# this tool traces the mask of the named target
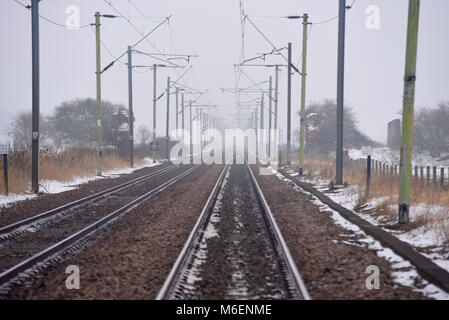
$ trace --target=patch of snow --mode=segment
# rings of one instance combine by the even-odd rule
[[[356,225],[345,219],[339,212],[335,211],[312,194],[306,191],[286,178],[276,170],[272,169],[272,172],[281,180],[286,182],[296,190],[312,197],[312,202],[319,207],[320,212],[330,213],[335,224],[355,234],[357,239],[347,238],[339,242],[351,245],[360,246],[363,242],[367,248],[374,250],[379,257],[383,258],[392,263],[392,276],[394,281],[402,285],[412,287],[414,291],[418,291],[428,297],[439,300],[449,300],[449,293],[430,283],[421,277],[414,266],[408,261],[396,254],[389,248],[383,247],[380,242],[368,235]],[[354,208],[355,201],[354,200],[354,191],[349,188],[336,190],[338,191],[331,194],[327,193],[326,195],[336,202],[350,210]],[[441,262],[440,266],[446,265],[447,270],[449,270],[449,261],[441,259],[441,256],[436,253],[437,259],[432,259],[436,263]],[[368,215],[359,213],[352,211],[367,220],[373,220],[375,225],[380,225],[378,221]],[[417,242],[422,244],[424,240],[420,239]],[[317,187],[323,189],[323,184]],[[415,284],[419,283],[419,287]],[[430,258],[430,255],[426,255]]]
[[[79,187],[80,184],[83,184],[94,180],[126,174],[129,174],[136,170],[146,167],[152,167],[157,166],[161,164],[161,162],[152,163],[152,159],[148,158],[144,158],[141,165],[130,168],[115,169],[104,172],[102,177],[95,176],[73,177],[72,181],[66,182],[62,182],[55,180],[46,180],[44,179],[40,181],[41,187],[41,191],[47,193],[54,194],[75,189]],[[30,199],[37,197],[35,194],[9,194],[8,196],[0,195],[0,209],[7,206],[17,201],[25,200]]]
[[[0,195],[0,208],[6,207],[12,203],[17,202],[15,201],[20,201],[37,197],[36,195],[32,194],[9,194],[8,196],[4,195]]]
[[[432,157],[428,151],[417,152],[416,150],[413,150],[412,159],[412,166],[441,166],[445,167],[449,166],[449,160],[437,161],[442,157]],[[394,150],[387,147],[381,147],[377,148],[371,148],[371,158],[374,160],[383,161],[381,162],[392,164],[398,164],[400,159],[399,150]],[[351,159],[355,159],[366,158],[362,153],[361,149],[349,149],[348,154]]]

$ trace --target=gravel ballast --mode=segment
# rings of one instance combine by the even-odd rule
[[[266,299],[294,299],[298,298],[297,294],[292,294],[285,273],[286,268],[284,262],[271,238],[264,219],[264,212],[258,202],[247,171],[246,165],[232,165],[228,173],[218,196],[209,221],[197,235],[204,235],[194,243],[188,258],[184,263],[185,268],[179,277],[177,285],[171,298],[193,300]]]
[[[258,175],[259,170],[253,167],[257,179],[269,204],[312,299],[427,299],[421,293],[413,291],[410,287],[405,287],[394,282],[391,273],[391,264],[386,260],[376,255],[376,251],[363,247],[349,244],[347,240],[355,236],[352,231],[341,227],[335,224],[331,217],[331,213],[320,210],[318,206],[313,203],[310,196],[297,191],[289,184],[274,175]],[[380,288],[369,290],[365,287],[368,276],[366,268],[372,265],[379,267],[380,273]]]
[[[157,197],[107,227],[99,239],[80,252],[73,254],[43,270],[30,286],[16,285],[4,295],[0,299],[153,299],[162,285],[196,221],[203,206],[221,171],[222,166],[203,166],[187,176]],[[65,272],[68,265],[77,265],[80,271],[80,290],[67,290],[65,283],[68,276]]]
[[[164,168],[170,165],[168,162],[160,165],[138,169],[129,174],[124,174],[117,177],[108,177],[94,180],[80,185],[75,189],[54,194],[39,194],[38,197],[12,203],[0,208],[0,227],[2,227],[38,214],[58,207],[79,199],[118,185]]]

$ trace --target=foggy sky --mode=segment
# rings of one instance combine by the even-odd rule
[[[382,142],[386,141],[386,126],[388,121],[399,117],[398,113],[402,108],[402,99],[408,0],[357,0],[353,8],[347,12],[345,84],[345,100],[356,112],[360,128],[372,138]],[[188,73],[184,80],[189,86],[209,92],[200,101],[221,105],[220,116],[235,112],[233,95],[220,93],[220,87],[234,88],[234,64],[238,63],[241,50],[241,31],[238,0],[163,0],[133,0],[139,8],[157,21],[171,14],[170,26],[164,25],[149,38],[161,52],[198,54],[200,58],[192,58],[193,72]],[[78,30],[61,28],[40,19],[41,111],[47,114],[61,102],[77,98],[95,97],[95,37],[90,27]],[[0,125],[4,133],[13,115],[19,111],[31,110],[31,13],[11,0],[1,0],[0,5],[0,41],[2,45],[0,64]],[[449,42],[447,37],[449,28],[449,0],[425,0],[421,2],[417,74],[416,107],[429,107],[449,99],[447,76],[449,72]],[[309,39],[308,64],[307,103],[336,97],[337,61],[337,19],[326,24],[313,26]],[[251,16],[277,16],[309,14],[311,22],[318,22],[334,16],[338,13],[338,0],[244,0],[245,13]],[[277,47],[285,47],[290,40],[293,45],[293,62],[297,64],[301,51],[301,25],[299,20],[289,20],[270,17],[250,17]],[[103,14],[117,14],[102,0],[43,0],[40,4],[41,15],[63,24],[67,17],[65,10],[68,5],[79,5],[82,25],[92,23],[94,12],[99,11]],[[102,19],[101,39],[116,57],[142,37],[123,19]],[[140,69],[134,72],[134,109],[137,127],[142,124],[152,128],[152,72]],[[128,96],[126,66],[117,62],[112,68],[103,74],[102,98],[127,106]],[[247,21],[245,29],[245,58],[271,51],[271,47]],[[157,23],[145,18],[124,0],[112,0],[112,4],[144,32],[151,30]],[[286,91],[287,75],[284,69],[280,76],[279,125],[286,128]],[[369,30],[364,26],[367,16],[366,9],[370,4],[380,7],[380,30]],[[158,95],[165,90],[168,75],[174,80],[182,70],[160,69],[158,73]],[[257,82],[265,81],[274,71],[268,68],[248,68],[244,70]],[[158,101],[158,134],[164,134],[166,101],[164,97]],[[299,110],[300,78],[293,75],[292,109],[295,113]],[[134,63],[148,65],[156,61],[135,55]],[[102,47],[102,66],[114,60]],[[136,49],[148,52],[156,51],[143,41]],[[267,57],[266,63],[285,63],[279,56]],[[253,84],[242,75],[240,86],[244,87]],[[298,128],[299,118],[295,115],[292,121],[293,129]],[[173,129],[174,121],[172,113],[171,124]],[[30,0],[21,0],[27,5]]]

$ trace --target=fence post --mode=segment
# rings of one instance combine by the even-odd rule
[[[370,188],[371,172],[371,157],[369,154],[367,157],[367,187],[366,196],[370,195],[369,194]]]
[[[436,183],[437,179],[437,167],[435,166],[433,166],[433,183],[437,184]]]
[[[7,197],[9,192],[8,179],[8,156],[5,152],[5,154],[3,154],[3,158],[4,176],[5,190]]]
[[[427,174],[426,181],[428,183],[430,183],[430,166],[427,166],[426,169],[426,176]]]
[[[444,177],[445,169],[443,168],[444,167],[440,168],[440,183],[441,187],[444,187],[444,181],[445,175]]]
[[[415,180],[419,179],[418,178],[418,166],[415,165],[414,171],[415,171],[414,177],[415,175]]]
[[[424,179],[424,169],[421,165],[420,170],[420,177],[421,183]]]

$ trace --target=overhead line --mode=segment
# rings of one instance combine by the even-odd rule
[[[128,0],[129,3],[140,13],[146,18],[149,20],[153,21],[153,22],[157,23],[159,22],[146,14],[138,7],[137,6],[132,0]]]
[[[288,62],[288,60],[273,43],[255,24],[250,20],[248,16],[245,16],[245,19],[249,21],[262,37],[277,51],[278,51],[281,56],[284,60]],[[299,74],[301,74],[301,73],[297,67],[292,64],[291,63],[292,68]]]
[[[50,23],[63,28],[68,29],[80,29],[88,27],[93,25],[94,24],[89,24],[80,26],[75,28],[69,27],[65,25],[52,20],[46,17],[39,14],[39,17],[44,20]],[[26,5],[21,2],[17,0],[12,0],[15,2],[20,5],[24,8],[29,10],[31,9],[31,5]]]
[[[145,35],[133,45],[132,44],[131,49],[135,48],[135,47],[139,44],[151,34],[155,31],[168,20],[171,18],[171,15],[168,17],[158,25]],[[104,68],[103,69],[101,72],[102,73],[112,66],[113,64],[127,54],[128,51],[126,50],[117,58]]]
[[[114,6],[113,6],[111,1],[103,0],[106,4],[107,4],[121,17],[137,32],[141,35],[143,36],[145,34],[137,28],[131,21],[131,20],[127,18]],[[148,43],[156,50],[160,53],[162,52],[150,41],[145,37],[147,43]],[[165,22],[165,21],[166,20],[162,21]],[[171,18],[171,15],[170,16]]]

